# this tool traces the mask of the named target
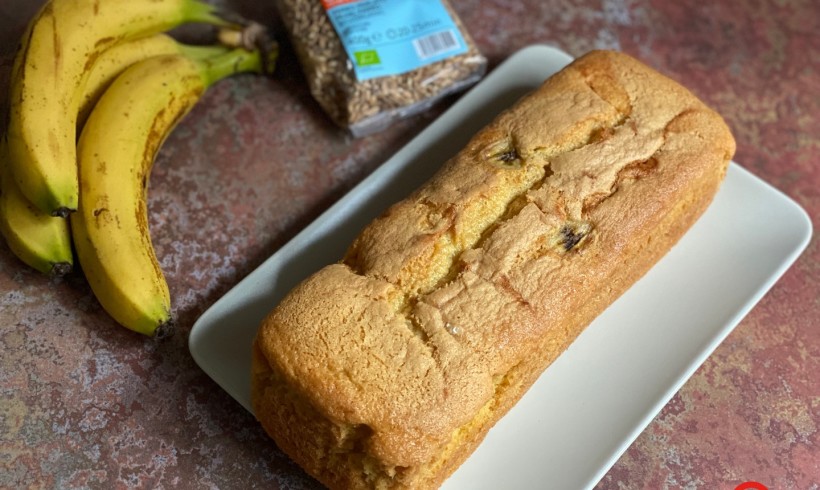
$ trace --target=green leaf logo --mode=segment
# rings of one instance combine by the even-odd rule
[[[367,66],[377,65],[381,63],[380,59],[376,50],[366,50],[364,51],[360,51],[354,52],[355,59],[357,65],[362,67]]]

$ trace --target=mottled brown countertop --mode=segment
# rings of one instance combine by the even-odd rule
[[[81,275],[53,281],[25,267],[0,245],[0,487],[89,488],[142,487],[249,488],[313,488],[317,486],[277,449],[252,418],[197,367],[187,349],[188,333],[198,316],[298,231],[430,123],[451,101],[377,135],[355,141],[331,125],[309,95],[289,45],[285,43],[278,72],[272,79],[243,75],[218,84],[180,125],[161,150],[152,176],[149,206],[151,233],[170,286],[180,327],[177,335],[160,344],[117,327],[99,306]],[[493,68],[516,50],[534,43],[550,43],[576,56],[594,48],[621,49],[685,84],[726,117],[738,140],[737,162],[792,197],[809,212],[816,229],[820,213],[820,5],[815,0],[698,2],[693,0],[611,0],[576,2],[532,0],[455,0],[457,10]],[[733,488],[743,481],[756,480],[775,490],[820,487],[820,250],[815,237],[804,254],[692,377],[599,483],[598,488]],[[5,0],[0,8],[0,93],[5,93],[11,56],[18,36],[41,2]],[[278,26],[271,2],[224,2],[245,15]]]

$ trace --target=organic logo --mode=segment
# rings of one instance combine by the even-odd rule
[[[380,59],[376,50],[366,50],[364,51],[360,51],[354,52],[355,57],[357,65],[362,67],[366,66],[377,65],[381,63]]]

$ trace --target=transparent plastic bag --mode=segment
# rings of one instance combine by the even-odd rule
[[[478,81],[486,73],[487,60],[479,51],[450,4],[448,0],[440,0],[467,45],[467,51],[417,68],[404,73],[363,80],[358,80],[353,64],[333,26],[321,0],[274,0],[308,82],[312,95],[335,123],[349,130],[353,136],[359,137],[383,130],[396,121],[422,112],[444,97],[467,88]]]

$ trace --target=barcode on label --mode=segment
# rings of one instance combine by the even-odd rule
[[[451,50],[455,49],[459,47],[459,43],[454,33],[450,30],[437,32],[423,37],[414,39],[413,44],[420,59],[426,59]]]

